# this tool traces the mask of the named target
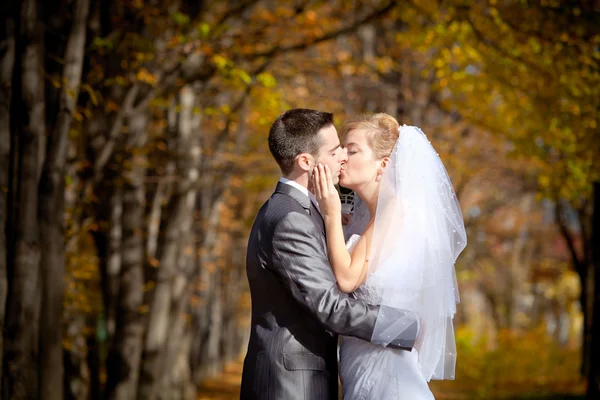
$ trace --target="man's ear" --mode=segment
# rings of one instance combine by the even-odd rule
[[[313,156],[308,153],[300,153],[296,158],[296,162],[301,169],[307,172],[311,172],[314,167],[314,160]]]

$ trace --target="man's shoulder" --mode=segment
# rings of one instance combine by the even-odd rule
[[[262,230],[267,229],[267,231],[272,230],[283,220],[289,218],[289,214],[304,214],[308,215],[304,209],[299,203],[289,196],[277,192],[272,194],[270,198],[263,204],[258,213],[254,223],[254,227]],[[295,218],[293,215],[291,218]]]
[[[273,220],[281,220],[291,213],[299,213],[307,215],[305,209],[293,198],[285,194],[275,192],[272,195],[263,206],[264,217]]]
[[[293,197],[288,194],[280,192],[274,192],[268,200],[274,204],[290,206],[292,208],[303,209],[302,205]]]

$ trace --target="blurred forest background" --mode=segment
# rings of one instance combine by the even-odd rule
[[[194,399],[202,395],[205,380],[219,375],[227,363],[239,361],[247,343],[250,304],[244,266],[248,230],[259,207],[272,191],[280,172],[268,153],[266,139],[271,122],[287,108],[306,107],[334,112],[338,128],[346,117],[360,112],[387,112],[407,124],[418,125],[430,137],[452,177],[463,211],[470,241],[457,266],[462,301],[455,321],[459,351],[457,380],[431,383],[439,399],[564,398],[600,399],[600,0],[391,1],[387,0],[229,0],[225,1],[135,0],[3,0],[0,5],[0,301],[1,399]]]

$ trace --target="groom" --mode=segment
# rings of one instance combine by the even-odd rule
[[[268,141],[270,150],[281,170],[282,176],[273,194],[258,213],[249,238],[246,267],[251,292],[252,306],[251,334],[242,376],[241,399],[273,400],[288,399],[327,400],[338,399],[337,334],[346,335],[370,341],[376,319],[394,320],[405,317],[414,322],[408,329],[415,333],[410,337],[416,338],[419,330],[415,315],[407,311],[371,305],[340,292],[328,260],[324,223],[314,198],[307,188],[312,171],[317,163],[328,165],[337,184],[340,168],[347,159],[346,150],[341,148],[331,113],[305,109],[293,109],[282,114],[271,126]],[[415,340],[392,339],[388,346],[410,350]]]

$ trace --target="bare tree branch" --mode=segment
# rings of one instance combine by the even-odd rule
[[[242,1],[230,9],[225,13],[215,22],[215,26],[218,27],[225,23],[229,19],[239,15],[253,6],[261,0],[245,0],[247,1]]]
[[[396,1],[392,1],[385,6],[372,12],[361,19],[358,20],[348,26],[329,32],[315,39],[285,46],[278,45],[269,50],[246,55],[248,59],[253,59],[263,57],[271,58],[285,53],[304,50],[314,45],[334,39],[339,36],[353,32],[361,26],[384,16],[392,10],[397,5]]]
[[[63,398],[63,360],[62,337],[63,278],[65,271],[65,247],[62,227],[63,223],[65,186],[65,166],[71,125],[79,93],[83,67],[87,25],[90,6],[90,0],[77,0],[74,5],[73,24],[67,42],[63,72],[63,81],[59,99],[57,123],[49,139],[48,151],[39,188],[39,197],[40,201],[38,210],[41,254],[40,267],[42,282],[42,296],[40,322],[40,329],[43,334],[40,340],[40,387],[39,392],[41,398],[58,400]]]
[[[101,172],[111,156],[116,143],[116,139],[121,131],[125,118],[129,115],[134,103],[140,88],[140,83],[135,83],[129,90],[125,97],[124,103],[119,110],[111,128],[109,135],[105,144],[94,164],[94,168],[96,180],[99,180],[101,176]]]

